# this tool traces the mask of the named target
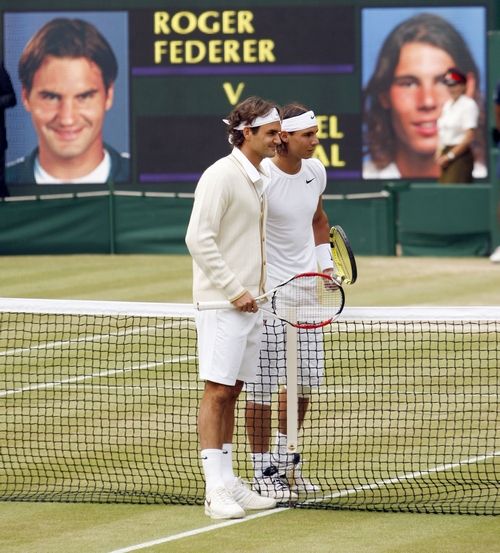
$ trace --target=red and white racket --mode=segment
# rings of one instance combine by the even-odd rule
[[[330,324],[341,314],[345,299],[343,290],[337,281],[329,275],[320,273],[301,273],[282,283],[273,289],[255,299],[260,309],[276,318],[285,322],[295,327],[308,329],[317,328]],[[208,302],[198,302],[197,307],[200,310],[234,308],[233,304],[228,301],[210,301]]]

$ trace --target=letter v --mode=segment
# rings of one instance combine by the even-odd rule
[[[235,90],[230,82],[223,83],[223,88],[229,101],[230,105],[236,105],[243,91],[245,84],[240,82]]]

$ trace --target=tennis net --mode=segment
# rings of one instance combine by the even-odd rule
[[[182,304],[0,299],[0,501],[53,501],[202,504],[205,489],[198,454],[197,411],[203,388],[197,377],[196,331],[192,306]],[[500,449],[498,400],[500,384],[500,307],[492,308],[347,308],[339,321],[321,331],[321,348],[309,348],[310,363],[324,363],[325,377],[311,389],[310,406],[299,438],[303,472],[318,488],[299,497],[298,507],[448,513],[499,514]],[[245,432],[245,394],[238,403],[235,450],[239,474],[250,481],[253,475]],[[268,340],[276,344],[284,339],[278,324],[268,326]]]

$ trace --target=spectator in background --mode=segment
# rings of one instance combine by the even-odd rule
[[[19,76],[22,86],[22,101],[25,108],[30,113],[38,138],[38,146],[31,154],[12,163],[7,169],[7,183],[40,184],[123,182],[129,180],[129,160],[127,154],[121,154],[103,142],[102,130],[106,113],[113,106],[114,86],[118,70],[116,58],[108,42],[92,24],[78,19],[57,18],[44,25],[31,39],[26,46],[19,61]]]
[[[466,75],[457,68],[453,67],[448,70],[443,79],[449,90],[451,98],[443,104],[442,112],[438,122],[439,147],[436,156],[437,162],[441,169],[441,173],[438,180],[441,183],[471,183],[473,170],[474,160],[471,146],[474,140],[478,123],[479,111],[478,107],[474,100],[465,94],[467,79]]]
[[[500,144],[500,82],[498,82],[496,86],[494,100],[494,117],[495,125],[492,131],[492,138],[495,145],[498,148]],[[490,256],[490,261],[496,263],[500,263],[500,245],[498,245],[494,250]],[[500,178],[500,157],[497,163],[497,178]],[[500,219],[500,206],[497,206],[497,215]]]
[[[364,92],[365,153],[370,155],[363,164],[363,178],[437,178],[441,172],[436,157],[438,142],[437,122],[443,105],[450,97],[448,89],[443,80],[446,70],[458,64],[467,77],[466,93],[482,106],[478,85],[479,73],[475,62],[462,36],[450,23],[437,15],[422,13],[404,21],[394,28],[385,40],[378,57],[375,70]],[[479,178],[487,176],[484,161],[484,113],[480,115],[479,131],[476,136],[474,177]]]
[[[8,146],[5,125],[5,110],[15,106],[17,102],[15,94],[10,77],[3,64],[4,63],[0,63],[0,197],[4,197],[8,195],[6,186],[5,185],[5,152]]]

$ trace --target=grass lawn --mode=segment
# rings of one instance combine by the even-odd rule
[[[0,552],[5,553],[109,553],[121,551],[144,551],[148,553],[179,553],[209,550],[245,553],[281,553],[286,550],[320,553],[490,553],[499,551],[500,518],[487,516],[441,515],[297,509],[285,510],[260,518],[248,518],[238,524],[221,526],[207,518],[200,506],[126,505],[117,504],[2,502],[0,506]],[[111,256],[8,256],[1,259],[2,282],[0,296],[9,297],[96,299],[134,301],[190,302],[191,262],[188,256],[145,255]],[[358,282],[346,291],[346,305],[351,306],[460,305],[500,305],[500,267],[483,258],[391,258],[363,257],[358,259]],[[2,423],[0,419],[0,448],[2,444]]]

